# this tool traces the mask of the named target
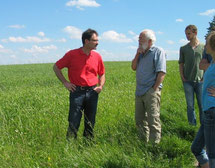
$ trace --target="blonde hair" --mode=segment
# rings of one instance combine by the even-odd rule
[[[197,33],[197,27],[194,25],[189,25],[185,28],[185,32],[187,30],[191,30],[193,34],[194,33]]]

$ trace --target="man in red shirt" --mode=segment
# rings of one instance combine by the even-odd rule
[[[105,82],[105,70],[103,62],[100,54],[94,51],[98,44],[98,34],[95,30],[89,29],[82,33],[82,39],[83,47],[77,49],[71,50],[65,54],[62,58],[55,63],[53,69],[57,77],[70,92],[70,104],[69,115],[68,119],[69,123],[67,134],[67,139],[70,139],[72,137],[77,138],[77,134],[80,124],[83,111],[84,117],[84,131],[83,135],[88,138],[93,138],[93,130],[95,122],[96,113],[97,109],[98,95],[101,92]],[[67,81],[62,72],[62,68],[67,68],[69,81]]]

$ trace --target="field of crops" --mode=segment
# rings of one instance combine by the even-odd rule
[[[182,85],[179,75],[177,61],[167,61],[167,74],[164,83],[164,87],[162,91],[161,110],[162,132],[162,139],[160,144],[155,146],[150,144],[146,144],[138,138],[135,126],[134,113],[135,72],[131,71],[130,62],[105,62],[106,72],[106,83],[102,93],[99,96],[99,101],[95,129],[95,138],[91,143],[82,137],[83,127],[82,121],[77,140],[68,142],[65,137],[68,124],[67,122],[69,103],[69,94],[57,78],[52,69],[53,64],[12,65],[0,66],[0,167],[5,168],[42,168],[46,167],[61,168],[167,168],[186,168],[193,167],[194,157],[190,151],[190,147],[198,127],[189,126],[187,121],[185,99]]]

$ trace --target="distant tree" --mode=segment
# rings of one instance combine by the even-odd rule
[[[205,36],[205,39],[211,31],[215,31],[215,16],[214,16],[212,21],[210,22],[209,23],[210,26],[207,28],[208,32],[207,33]]]

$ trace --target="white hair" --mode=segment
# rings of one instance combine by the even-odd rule
[[[152,40],[152,44],[154,44],[156,40],[156,37],[154,31],[153,31],[149,29],[145,29],[141,32],[144,32],[145,37],[149,40]]]

